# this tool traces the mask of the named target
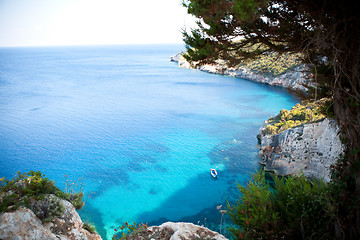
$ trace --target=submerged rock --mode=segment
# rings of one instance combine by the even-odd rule
[[[55,217],[49,222],[42,222],[29,208],[21,207],[13,212],[0,213],[0,239],[19,239],[44,240],[42,239],[56,240],[60,239],[65,240],[69,239],[84,240],[101,240],[101,237],[96,233],[91,233],[83,228],[84,224],[73,205],[69,202],[63,199],[59,199],[64,207],[64,213],[59,217]],[[52,198],[57,197],[52,194]]]
[[[288,129],[276,135],[266,135],[264,131],[267,125],[266,123],[260,130],[258,136],[259,142],[261,146],[261,153],[263,160],[260,162],[264,167],[266,171],[273,171],[282,176],[290,175],[294,175],[302,172],[306,177],[322,179],[327,182],[330,181],[330,167],[336,163],[341,153],[343,153],[343,147],[338,134],[339,130],[337,123],[333,120],[326,118],[318,122],[306,124],[294,128]]]

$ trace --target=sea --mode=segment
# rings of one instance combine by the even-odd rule
[[[190,222],[226,232],[224,225],[230,223],[228,218],[223,219],[220,210],[226,210],[227,204],[237,201],[240,195],[236,184],[246,185],[252,174],[260,168],[256,135],[259,129],[270,116],[274,116],[282,109],[289,109],[298,101],[284,89],[237,78],[206,73],[198,70],[179,68],[176,63],[168,61],[170,57],[186,49],[183,45],[130,45],[108,46],[40,47],[18,47],[0,48],[0,177],[12,178],[16,172],[40,171],[64,191],[84,191],[85,206],[78,212],[84,221],[94,224],[102,239],[111,239],[115,229],[127,222],[158,224],[168,221],[183,221]],[[218,174],[216,179],[210,175],[210,168],[216,169]]]

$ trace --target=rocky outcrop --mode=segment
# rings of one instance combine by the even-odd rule
[[[264,158],[260,163],[265,166],[265,171],[273,171],[282,176],[289,175],[293,175],[302,172],[309,178],[318,178],[326,181],[330,181],[330,167],[337,162],[339,156],[343,151],[342,145],[338,134],[339,130],[335,121],[326,118],[318,122],[307,124],[286,130],[276,135],[269,135],[265,134],[267,123],[260,130],[258,137],[261,147],[260,155]],[[294,69],[277,76],[273,76],[265,74],[257,73],[243,67],[229,68],[221,60],[214,64],[207,64],[196,67],[199,70],[204,71],[209,73],[220,74],[246,79],[257,82],[284,87],[296,90],[306,90],[305,85],[314,86],[307,74],[309,72],[305,65],[299,65]],[[193,68],[182,55],[184,53],[180,53],[170,58],[170,61],[178,62],[178,67],[189,68]]]
[[[291,70],[287,72],[277,76],[273,76],[268,74],[257,73],[246,68],[242,67],[236,67],[231,68],[226,66],[223,61],[219,60],[216,64],[206,64],[196,67],[198,70],[214,74],[218,74],[236,77],[266,84],[288,88],[296,90],[301,90],[305,91],[306,89],[303,85],[308,85],[312,86],[313,84],[308,76],[309,72],[305,65],[300,65]],[[169,59],[170,61],[177,62],[179,67],[186,68],[193,68],[187,60],[181,55],[184,53],[179,53]]]
[[[301,172],[306,176],[310,178],[317,178],[326,181],[330,181],[330,167],[337,162],[338,157],[343,151],[342,145],[338,134],[339,129],[335,121],[326,118],[318,122],[306,124],[301,126],[289,129],[275,135],[267,135],[264,133],[267,123],[260,129],[258,137],[261,148],[260,152],[263,159],[260,163],[264,166],[266,171],[273,171],[282,176],[297,174]]]
[[[227,240],[224,236],[216,232],[212,231],[207,228],[190,223],[184,223],[180,222],[176,223],[170,222],[166,222],[159,226],[154,226],[147,229],[148,239],[161,240],[167,239],[174,240],[187,240],[198,239],[219,240]]]
[[[42,222],[29,208],[21,207],[13,212],[0,213],[0,239],[13,239],[36,240],[41,240],[45,239],[54,240],[68,240],[72,239],[81,240],[101,240],[101,237],[95,233],[93,234],[83,228],[84,224],[76,210],[71,203],[65,200],[59,199],[64,207],[64,213],[59,217],[55,217],[49,222]]]

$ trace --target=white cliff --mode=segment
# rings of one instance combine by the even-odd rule
[[[200,226],[190,223],[176,222],[178,223],[170,222],[166,222],[159,226],[155,226],[147,228],[147,239],[161,240],[165,239],[174,240],[187,240],[198,239],[219,240],[228,240],[224,236],[205,227]]]
[[[16,211],[1,213],[0,216],[0,239],[9,240],[50,240],[74,240],[72,239],[81,240],[101,240],[101,237],[95,233],[91,233],[83,228],[84,223],[82,221],[74,206],[68,201],[60,199],[61,202],[64,207],[64,211],[62,215],[58,217],[54,217],[51,222],[42,222],[30,209],[23,207],[19,207]]]
[[[339,135],[339,129],[335,121],[326,118],[318,122],[311,123],[289,129],[275,135],[267,135],[264,133],[267,123],[260,130],[258,137],[261,147],[261,154],[263,158],[261,162],[265,167],[265,171],[273,171],[282,176],[297,174],[303,172],[304,175],[310,178],[317,178],[326,181],[330,181],[330,167],[335,164],[343,150]]]
[[[216,64],[206,64],[196,67],[198,70],[214,74],[219,74],[229,76],[236,77],[253,81],[267,84],[275,86],[279,86],[296,90],[301,90],[306,91],[305,85],[313,85],[308,75],[309,71],[305,65],[300,65],[291,70],[279,75],[275,76],[268,74],[257,73],[246,68],[242,67],[227,67],[224,61],[218,60]],[[179,67],[192,69],[193,68],[189,62],[181,55],[184,53],[179,53],[174,56],[170,58],[170,61],[177,62]]]

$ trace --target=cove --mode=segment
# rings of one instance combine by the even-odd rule
[[[215,207],[237,198],[236,183],[246,184],[250,174],[259,169],[256,136],[264,121],[284,108],[289,109],[298,101],[284,89],[256,83],[242,79],[210,74],[194,70],[178,68],[176,64],[168,61],[169,57],[183,50],[183,45],[127,45],[118,46],[0,48],[0,177],[12,178],[16,171],[39,170],[64,190],[67,179],[75,183],[71,188],[84,191],[86,203],[80,214],[84,220],[94,223],[104,239],[110,239],[114,229],[126,221],[131,222],[157,224],[167,221],[187,221],[208,226],[214,230],[218,227],[221,215]],[[218,180],[212,179],[209,168],[217,168]]]

